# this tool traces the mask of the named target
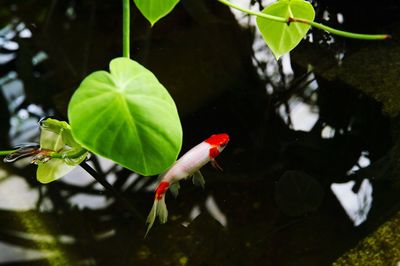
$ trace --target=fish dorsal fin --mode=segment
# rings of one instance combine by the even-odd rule
[[[179,182],[176,182],[174,183],[169,186],[169,189],[172,195],[176,198],[178,196],[179,192],[180,186]]]
[[[197,186],[201,186],[204,190],[205,185],[205,181],[203,176],[199,170],[195,172],[194,171],[192,178],[193,184]]]
[[[163,179],[165,175],[165,172],[161,174],[157,177],[157,184],[159,184]]]

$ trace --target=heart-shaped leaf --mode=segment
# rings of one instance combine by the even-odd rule
[[[134,0],[135,3],[138,8],[143,15],[151,24],[153,26],[157,21],[171,12],[175,6],[179,1],[180,0]]]
[[[83,148],[72,138],[70,125],[66,122],[48,118],[48,119],[41,121],[40,145],[41,152],[33,160],[38,164],[37,175],[37,180],[42,183],[49,183],[62,177],[72,170],[86,158],[87,153],[84,153],[77,158],[71,159],[63,159],[46,157],[46,152],[50,152],[53,151],[59,153],[73,153]]]
[[[261,32],[264,39],[276,58],[279,59],[284,54],[296,47],[309,30],[310,26],[306,24],[293,22],[289,24],[274,21],[259,17],[257,17],[257,23],[258,27]],[[303,0],[281,0],[266,7],[262,12],[269,15],[277,16],[287,18],[292,17],[305,19],[313,21],[315,16],[315,12],[313,7],[310,3]]]
[[[127,168],[144,175],[152,175],[160,173],[172,164],[176,159],[181,147],[182,137],[182,130],[175,103],[167,91],[151,72],[136,62],[126,58],[116,58],[110,62],[110,72],[98,71],[91,74],[85,78],[73,96],[69,104],[68,113],[73,135],[76,141],[89,151],[106,157]]]

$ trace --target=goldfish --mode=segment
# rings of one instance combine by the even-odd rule
[[[224,133],[222,134],[214,134],[204,141],[192,148],[176,161],[172,166],[159,176],[159,183],[155,190],[155,196],[152,208],[147,218],[146,224],[148,224],[147,230],[145,236],[145,238],[152,227],[157,216],[159,217],[160,223],[167,223],[168,212],[165,200],[165,195],[168,190],[176,197],[180,188],[179,181],[192,177],[193,183],[204,188],[205,182],[204,178],[200,171],[201,167],[210,162],[213,167],[221,171],[223,170],[216,161],[215,159],[224,149],[229,141],[229,135]]]

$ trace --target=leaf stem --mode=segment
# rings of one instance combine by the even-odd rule
[[[248,14],[251,15],[257,16],[263,18],[278,22],[287,23],[288,23],[288,19],[282,17],[270,15],[259,12],[255,12],[248,9],[243,8],[230,2],[226,0],[216,0],[218,1],[225,5],[229,6],[233,8]]]
[[[81,148],[83,149],[81,149],[77,151],[73,151],[60,153],[54,152],[49,153],[49,155],[51,158],[68,159],[76,159],[84,155],[87,151],[88,150]]]
[[[283,23],[288,23],[288,24],[293,22],[307,24],[316,28],[321,29],[333,34],[344,37],[356,39],[369,40],[383,40],[390,39],[392,35],[384,34],[366,34],[354,33],[335,29],[322,24],[305,19],[293,17],[286,18],[282,17],[269,15],[259,12],[255,12],[248,9],[243,8],[232,3],[226,0],[216,0],[223,4],[251,15],[270,20]]]
[[[122,39],[123,45],[123,57],[130,58],[130,0],[122,0],[123,8],[123,35]]]
[[[7,155],[15,152],[19,149],[14,149],[16,150],[8,150],[0,151],[0,156],[7,156]]]
[[[61,152],[63,153],[51,152],[50,152],[45,155],[52,158],[63,159],[75,159],[80,157],[86,153],[87,152],[89,152],[87,150],[82,148],[77,151]],[[0,151],[0,156],[6,156],[13,153],[17,152],[21,149],[16,149],[12,150],[6,150]],[[38,149],[37,153],[39,153],[41,151]]]
[[[139,220],[144,221],[144,218],[140,212],[135,208],[131,202],[127,200],[124,196],[120,194],[120,192],[116,189],[101,175],[88,164],[84,161],[84,162],[80,163],[80,166],[87,172],[98,182],[107,190],[113,194],[117,200],[121,203],[133,213]]]
[[[336,35],[348,38],[358,39],[365,40],[382,40],[391,39],[391,35],[385,34],[366,34],[354,33],[340,30],[315,22],[304,19],[292,17],[288,19],[288,23],[295,22],[307,24],[320,29]]]

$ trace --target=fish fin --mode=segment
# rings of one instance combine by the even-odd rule
[[[146,238],[155,221],[155,220],[158,215],[160,223],[166,223],[167,221],[168,216],[168,212],[165,201],[165,197],[164,196],[160,199],[155,199],[151,210],[147,218],[146,223],[147,224],[148,224],[146,232],[144,237]]]
[[[223,170],[220,165],[219,165],[215,159],[212,159],[211,161],[211,165],[216,169],[222,172]]]
[[[165,175],[165,173],[160,174],[157,178],[157,183],[160,183],[164,177]]]
[[[153,205],[149,214],[146,221],[146,224],[148,224],[146,232],[144,237],[146,238],[148,234],[154,223],[156,217],[158,204],[158,200],[156,199],[155,198]]]
[[[163,197],[159,200],[158,205],[159,205],[157,209],[157,215],[159,218],[160,223],[164,224],[165,223],[167,222],[168,216],[168,212],[165,201],[165,197]]]
[[[199,186],[201,186],[204,190],[205,185],[205,181],[203,176],[201,172],[199,170],[195,172],[194,171],[192,178],[193,184]]]
[[[179,182],[178,182],[171,184],[169,187],[169,189],[172,195],[173,195],[176,199],[179,193],[180,186]]]

